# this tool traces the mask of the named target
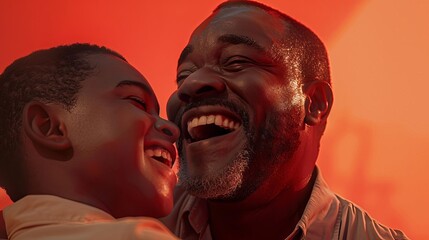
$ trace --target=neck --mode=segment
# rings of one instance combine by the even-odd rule
[[[236,202],[231,202],[209,201],[209,221],[212,235],[214,239],[284,239],[292,233],[301,217],[310,196],[315,177],[307,178],[305,185],[300,190],[285,188],[276,196],[270,200],[265,202],[258,202],[256,205],[252,200],[252,196],[242,201]]]
[[[107,212],[107,210],[102,202],[95,197],[93,192],[89,191],[87,187],[83,186],[81,182],[76,180],[80,177],[71,171],[67,171],[67,168],[60,164],[56,164],[56,162],[46,160],[44,161],[38,161],[48,163],[41,166],[30,166],[34,169],[38,168],[42,170],[27,173],[29,179],[31,179],[27,185],[27,195],[51,195],[74,201],[95,207]]]

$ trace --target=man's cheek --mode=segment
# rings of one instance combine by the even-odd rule
[[[178,112],[182,103],[178,96],[177,91],[177,89],[170,97],[168,100],[166,110],[167,108],[167,115],[169,120],[175,122]]]

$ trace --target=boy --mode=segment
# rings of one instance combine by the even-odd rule
[[[8,239],[176,239],[159,221],[147,217],[160,217],[168,214],[172,208],[172,191],[176,183],[176,177],[171,168],[176,155],[173,144],[179,133],[175,125],[159,117],[159,106],[155,95],[146,79],[120,55],[106,48],[85,44],[75,44],[38,51],[17,60],[7,68],[0,77],[0,172],[0,182],[15,203],[3,210]],[[131,216],[148,216],[146,217],[117,219]]]

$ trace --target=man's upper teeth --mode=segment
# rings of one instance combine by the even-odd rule
[[[240,127],[240,123],[236,122],[233,120],[225,116],[221,115],[205,115],[197,117],[196,117],[191,120],[187,122],[188,128],[188,133],[192,128],[203,125],[214,124],[223,128],[228,129],[234,130]]]
[[[162,148],[154,148],[150,149],[146,149],[145,152],[147,156],[151,157],[155,156],[156,157],[161,157],[170,161],[172,161],[172,159],[170,153],[166,150]]]

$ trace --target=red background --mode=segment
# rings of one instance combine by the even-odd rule
[[[429,133],[427,99],[429,84],[428,64],[429,48],[429,1],[423,0],[266,0],[261,1],[290,15],[313,29],[326,44],[330,54],[335,100],[327,131],[322,142],[322,149],[318,163],[329,185],[337,192],[367,209],[371,215],[386,225],[402,229],[413,239],[429,239],[429,235],[425,229],[429,212],[429,193],[426,189],[429,182],[429,175],[426,171],[429,166]],[[191,32],[221,1],[217,0],[146,1],[136,0],[107,1],[71,0],[20,1],[0,0],[0,72],[14,60],[37,49],[75,42],[89,42],[107,46],[121,53],[148,78],[158,96],[161,106],[165,106],[168,96],[174,89],[176,61]],[[10,204],[10,200],[2,193],[0,207]],[[165,117],[165,107],[161,113]]]

